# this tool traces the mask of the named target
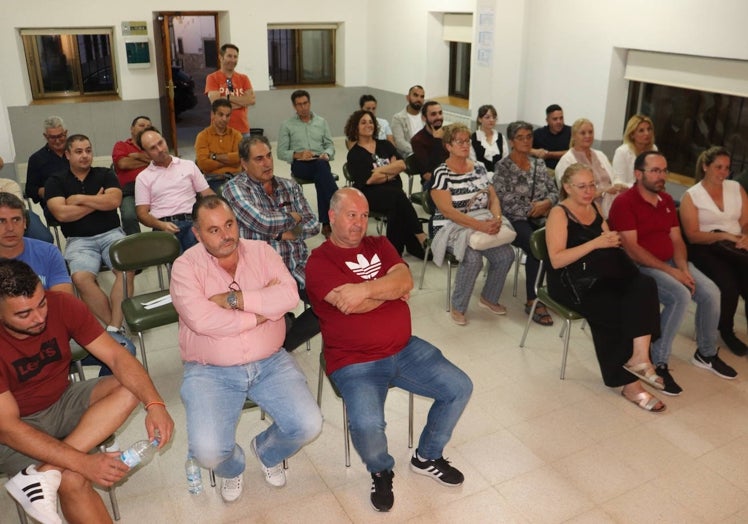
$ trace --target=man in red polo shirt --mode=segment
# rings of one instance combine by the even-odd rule
[[[138,174],[150,164],[150,158],[136,143],[137,135],[144,129],[152,125],[150,118],[146,116],[136,116],[130,127],[131,137],[123,141],[116,142],[113,148],[112,155],[113,166],[121,188],[123,197],[120,209],[123,230],[128,235],[140,232],[140,226],[136,215],[134,195],[135,187],[135,180]]]
[[[692,298],[697,304],[695,323],[697,330],[698,347],[691,361],[694,365],[711,371],[722,378],[733,379],[737,376],[736,371],[719,358],[717,345],[720,308],[720,292],[715,284],[688,261],[686,246],[681,234],[676,208],[672,197],[664,191],[665,184],[668,173],[667,162],[663,154],[654,150],[641,153],[635,160],[634,171],[637,183],[615,199],[610,211],[609,220],[611,228],[620,232],[623,246],[628,255],[639,265],[642,272],[652,277],[657,284],[660,302],[664,305],[661,315],[661,338],[652,343],[651,358],[656,367],[657,374],[663,378],[665,386],[664,393],[671,395],[679,395],[683,389],[674,381],[668,369],[668,362],[672,349],[672,344]]]

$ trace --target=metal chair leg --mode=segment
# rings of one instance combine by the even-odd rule
[[[564,346],[561,365],[561,370],[560,379],[564,381],[565,375],[565,369],[566,365],[569,346],[570,333],[571,329],[571,321],[567,319],[565,321],[566,326],[565,329]]]
[[[447,260],[447,270],[446,303],[446,310],[447,312],[451,311],[451,273],[452,265],[450,261],[451,260]]]
[[[216,478],[215,473],[213,469],[210,469],[209,472],[209,478],[211,488],[216,486]]]
[[[423,262],[420,279],[419,286],[419,290],[423,289],[424,277],[425,277],[426,267],[428,263],[428,255],[431,249],[430,244],[426,246]]]
[[[414,415],[414,394],[411,392],[409,392],[409,413],[408,436],[408,446],[411,450],[413,447],[413,437]]]
[[[519,345],[520,348],[523,348],[532,320],[534,314],[538,303],[537,297],[533,302],[528,318],[524,332]]]
[[[346,467],[350,467],[350,433],[349,429],[347,413],[347,409],[344,400],[343,403],[343,415],[344,437],[345,463]]]
[[[520,265],[521,265],[522,251],[520,248],[515,247],[515,268],[514,275],[513,292],[513,296],[516,297],[518,290],[518,281]]]
[[[141,355],[142,363],[144,368],[148,373],[148,366],[143,332],[137,332],[138,337],[141,350]]]

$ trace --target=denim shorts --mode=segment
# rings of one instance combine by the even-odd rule
[[[91,394],[99,379],[92,379],[81,382],[75,382],[71,383],[56,402],[47,408],[21,418],[22,421],[38,430],[58,439],[62,439],[71,433],[79,423],[84,413],[89,409]],[[0,471],[11,477],[29,465],[39,463],[39,460],[27,456],[7,446],[0,445]]]
[[[111,260],[109,254],[109,248],[115,241],[125,237],[124,231],[119,227],[103,233],[89,237],[69,237],[67,240],[67,245],[64,256],[70,270],[71,274],[82,271],[93,273],[95,275],[99,273],[102,261],[107,267],[112,268]]]

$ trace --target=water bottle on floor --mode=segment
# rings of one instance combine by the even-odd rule
[[[194,495],[200,494],[203,490],[203,485],[200,466],[194,458],[188,458],[185,464],[185,469],[189,492]]]
[[[153,439],[152,441],[142,440],[135,442],[132,446],[121,453],[120,458],[128,467],[133,468],[142,463],[144,464],[151,460],[157,451],[157,447],[159,443],[159,439]]]

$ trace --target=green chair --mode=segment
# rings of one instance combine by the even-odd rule
[[[143,366],[148,371],[146,349],[143,332],[147,330],[177,322],[179,317],[171,302],[147,310],[144,304],[170,295],[168,288],[155,291],[129,297],[127,290],[127,272],[145,269],[154,266],[166,265],[169,278],[171,265],[181,252],[180,244],[175,235],[161,231],[152,231],[133,234],[116,241],[110,248],[110,256],[113,268],[123,272],[124,298],[122,304],[122,311],[129,331],[137,333],[140,345]]]
[[[408,195],[412,202],[416,203],[421,204],[421,201],[416,202],[412,191],[414,180],[414,178],[420,176],[419,170],[416,163],[415,155],[411,154],[404,159],[406,166],[405,172],[408,176]],[[417,195],[420,195],[419,199],[423,197],[422,193],[417,193]]]
[[[383,234],[384,227],[386,224],[386,214],[380,212],[372,211],[371,208],[368,215],[376,220],[376,228],[378,236]],[[346,180],[346,187],[353,187],[353,181],[352,177],[349,172],[347,166],[347,162],[343,166],[344,177]]]
[[[345,458],[345,463],[346,467],[350,467],[350,433],[346,405],[339,390],[332,379],[328,378],[330,383],[336,396],[342,401],[343,415],[344,442]],[[321,407],[321,398],[326,366],[324,355],[324,350],[320,351],[319,363],[320,361],[318,382],[317,401],[318,406]],[[412,449],[413,445],[414,394],[409,391],[409,415],[408,438],[408,447]]]
[[[541,228],[533,232],[530,241],[530,247],[533,255],[540,261],[540,265],[534,285],[537,297],[533,303],[523,335],[519,345],[521,349],[523,348],[532,320],[534,313],[540,301],[564,319],[564,326],[560,335],[564,340],[564,345],[561,366],[560,379],[564,379],[569,346],[569,342],[571,327],[571,322],[575,320],[582,320],[585,318],[575,311],[558,302],[551,297],[546,286],[540,286],[544,275],[544,267],[545,262],[548,258],[548,254],[545,236],[545,228]]]

